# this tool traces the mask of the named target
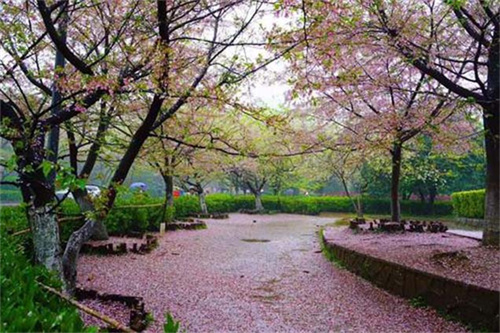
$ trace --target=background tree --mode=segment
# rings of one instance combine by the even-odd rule
[[[482,109],[483,117],[485,150],[486,154],[486,180],[485,219],[487,223],[482,242],[488,245],[498,245],[500,241],[500,180],[499,176],[500,124],[500,50],[500,5],[497,1],[466,1],[427,2],[423,4],[416,1],[408,2],[403,5],[385,1],[375,2],[374,6],[366,7],[367,12],[371,14],[370,20],[367,24],[374,35],[381,38],[388,47],[397,52],[422,73],[428,75],[455,94],[471,103],[478,105]]]
[[[360,149],[368,144],[377,149],[385,146],[390,151],[392,160],[391,203],[392,218],[395,222],[400,220],[399,191],[403,145],[424,131],[429,132],[446,124],[454,110],[464,107],[467,103],[463,101],[456,102],[447,88],[434,81],[429,73],[420,71],[401,53],[386,46],[383,39],[375,38],[372,30],[375,23],[367,22],[367,15],[363,10],[375,7],[367,2],[353,3],[348,1],[336,3],[323,3],[316,5],[307,2],[297,3],[293,2],[286,4],[297,10],[300,22],[292,35],[305,41],[294,50],[290,59],[291,67],[296,75],[294,79],[294,96],[300,96],[302,102],[316,107],[316,116],[321,119],[319,126],[323,127],[325,122],[331,121],[342,129],[337,145],[349,144]],[[443,128],[438,133],[447,135],[459,129]],[[457,115],[451,124],[461,126],[465,129],[466,123],[461,123]],[[398,20],[405,13],[399,12]],[[402,11],[406,4],[399,7]]]

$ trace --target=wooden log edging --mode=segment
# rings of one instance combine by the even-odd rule
[[[399,296],[410,299],[422,299],[426,304],[478,329],[494,332],[499,332],[499,305],[500,295],[499,291],[481,287],[405,266],[352,250],[327,240],[322,233],[322,238],[325,250],[344,265],[346,269],[364,278],[379,287]]]
[[[130,252],[143,255],[152,252],[158,245],[158,238],[153,235],[146,235],[146,243],[133,243],[131,248],[126,245],[128,244],[124,242],[120,243],[114,243],[110,242],[102,245],[95,245],[87,243],[83,244],[81,249],[81,253],[89,254],[110,255],[118,255],[125,254]]]
[[[189,230],[206,229],[207,227],[206,223],[203,221],[199,220],[195,220],[191,218],[189,218],[185,220],[187,221],[180,221],[169,223],[167,223],[165,227],[167,231],[184,230]]]
[[[145,310],[145,306],[144,301],[142,297],[119,295],[121,294],[113,294],[101,293],[94,290],[88,289],[77,288],[75,293],[75,297],[79,300],[89,299],[93,299],[103,301],[120,302],[127,306],[130,310],[129,322],[129,326],[133,331],[140,332],[146,329],[148,323],[147,318],[148,313]]]
[[[74,300],[68,296],[51,287],[45,285],[39,282],[37,283],[44,289],[60,297],[84,312],[93,316],[99,319],[109,325],[113,329],[120,332],[133,333],[137,332],[137,330],[125,326],[120,323],[114,319],[100,313]],[[144,323],[146,323],[146,315],[147,315],[144,311],[144,307],[142,302],[142,312],[144,312]],[[136,324],[136,328],[140,328],[139,331],[143,330],[146,326],[143,327],[142,325]],[[130,323],[132,323],[132,311]],[[98,294],[96,291],[95,293],[97,296]],[[138,322],[137,320],[134,322]]]
[[[190,217],[198,218],[217,219],[228,219],[229,217],[229,215],[225,213],[209,213],[205,214],[201,213],[197,213],[193,214],[190,214]]]

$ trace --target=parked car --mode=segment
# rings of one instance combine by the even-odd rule
[[[96,197],[100,195],[101,191],[99,187],[95,185],[85,185],[86,189],[90,197]],[[63,189],[65,190],[60,190],[55,192],[56,195],[59,200],[61,200],[66,197],[67,198],[74,199],[73,195],[69,191],[69,189]]]

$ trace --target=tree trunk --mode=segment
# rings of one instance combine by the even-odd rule
[[[255,209],[258,211],[264,211],[264,209],[261,198],[261,194],[260,192],[256,192],[254,193],[255,199]]]
[[[4,172],[5,168],[3,164],[1,165],[0,166],[0,181],[3,181],[4,177]],[[4,148],[5,143],[8,141],[3,138],[4,137],[0,137],[0,149]]]
[[[364,213],[363,211],[363,207],[361,199],[362,193],[359,193],[358,197],[357,195],[357,217],[359,218],[363,218]]]
[[[174,203],[174,199],[173,190],[174,192],[173,176],[171,175],[167,175],[164,177],[166,188],[166,198],[167,206],[169,207],[173,207]]]
[[[57,221],[57,216],[50,206],[46,205],[39,207],[30,207],[28,210],[28,215],[31,228],[34,247],[35,259],[36,264],[40,264],[51,270],[55,271],[62,277],[61,249],[60,244],[59,227]]]
[[[146,118],[141,125],[132,138],[128,147],[113,175],[110,182],[111,184],[108,188],[109,192],[106,204],[106,211],[99,217],[102,221],[106,214],[112,207],[116,198],[116,184],[121,184],[126,177],[143,144],[146,140],[151,129],[158,114],[164,99],[155,94]],[[76,287],[77,266],[79,254],[82,245],[91,237],[94,232],[95,226],[98,222],[92,218],[86,218],[85,223],[80,229],[72,233],[66,247],[63,258],[63,268],[66,291],[70,294],[74,293],[75,285]],[[79,206],[84,211],[83,207],[92,207],[87,202]],[[96,213],[93,209],[92,212]]]
[[[435,185],[431,185],[429,189],[429,192],[428,201],[430,205],[434,205],[435,199],[437,195],[437,189]]]
[[[391,186],[391,220],[395,222],[400,222],[400,218],[401,212],[400,213],[399,190],[400,175],[401,169],[402,149],[401,144],[395,143],[391,152],[392,156],[392,163]]]
[[[79,206],[82,213],[91,212],[96,213],[95,207],[90,199],[86,190],[76,190],[72,192],[76,202]],[[92,240],[109,240],[109,235],[107,229],[103,221],[104,219],[99,218],[94,221],[94,228],[91,236]]]
[[[109,235],[107,231],[107,229],[102,219],[99,219],[95,221],[94,229],[91,237],[93,241],[94,240],[107,240],[109,239]]]
[[[86,218],[84,225],[78,230],[72,233],[67,243],[63,258],[63,271],[64,275],[65,289],[68,294],[73,295],[76,287],[77,275],[77,267],[80,250],[83,244],[90,239],[93,233],[93,230],[95,226],[95,220],[91,218]]]
[[[422,189],[423,188],[419,188],[418,191],[420,199],[421,202],[424,203],[425,203],[425,194]]]
[[[342,173],[338,172],[336,177],[340,179],[345,192],[352,204],[358,218],[362,218],[363,214],[360,208],[359,203],[360,205],[359,196],[358,197],[356,201],[354,199],[351,195],[346,181]]]
[[[162,217],[160,222],[172,222],[171,220],[166,221],[167,216],[166,215],[168,209],[173,207],[174,203],[173,188],[173,176],[169,175],[162,175],[163,181],[164,179],[165,189],[165,202],[163,206],[163,208]]]
[[[486,225],[483,236],[483,245],[490,245],[499,246],[499,240],[500,236],[499,227],[500,222],[499,205],[500,198],[499,191],[499,174],[500,170],[499,157],[499,125],[500,121],[499,112],[499,105],[496,103],[491,107],[482,111],[484,114],[483,118],[485,133],[486,165],[486,185],[485,208],[485,217]]]
[[[93,212],[92,217],[87,217],[83,226],[78,230],[72,233],[66,246],[63,257],[63,268],[65,287],[67,293],[72,295],[76,286],[77,266],[80,249],[85,242],[94,237],[96,230],[102,227],[107,237],[107,231],[103,223],[104,217],[103,215],[96,216],[98,212],[96,212],[95,207],[87,194],[86,190],[78,190],[73,192],[73,194],[82,212],[82,213]]]
[[[202,190],[198,192],[199,201],[200,205],[201,213],[204,214],[208,214],[208,211],[205,199],[205,194],[203,190]]]
[[[58,76],[65,71],[64,70],[66,60],[62,53],[57,48],[56,51],[54,69],[55,74],[52,88],[51,115],[58,115],[61,111],[61,103],[62,97],[57,84],[56,83],[56,76]],[[47,145],[47,160],[55,164],[58,162],[60,129],[59,125],[53,126],[49,133]],[[67,35],[66,30],[69,16],[64,8],[58,28],[59,35],[62,43],[66,44]],[[50,171],[48,178],[49,183],[54,184],[56,176],[56,170],[54,169]]]

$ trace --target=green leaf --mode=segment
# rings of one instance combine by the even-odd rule
[[[45,177],[47,177],[50,173],[53,170],[54,166],[50,161],[44,160],[41,164],[40,166]]]

